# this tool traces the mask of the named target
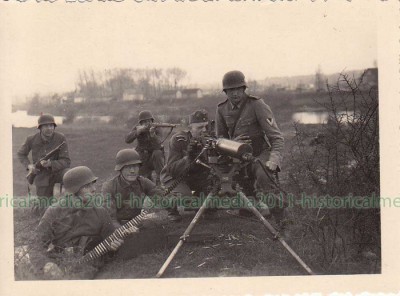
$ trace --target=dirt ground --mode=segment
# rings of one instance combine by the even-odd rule
[[[260,222],[231,215],[221,210],[213,217],[201,219],[194,231],[203,239],[185,244],[172,262],[164,277],[214,277],[229,276],[306,275],[307,273],[283,247],[278,241],[272,239],[272,237]],[[97,278],[101,279],[124,278],[151,278],[155,275],[194,216],[194,212],[185,212],[182,223],[166,223],[164,210],[153,215],[152,221],[159,226],[161,237],[145,235],[146,230],[154,232],[154,228],[143,228],[136,239],[141,241],[137,244],[148,247],[130,249],[126,246],[102,269]],[[68,142],[72,166],[85,165],[91,168],[99,178],[97,183],[99,190],[104,180],[114,174],[114,161],[116,153],[121,149],[131,146],[124,143],[124,137],[128,129],[102,125],[97,127],[83,126],[62,126],[56,129],[65,134]],[[348,258],[339,258],[329,265],[322,263],[319,245],[303,225],[296,220],[302,217],[301,209],[293,208],[291,212],[291,218],[294,222],[290,227],[291,236],[288,243],[303,260],[318,274],[343,274],[380,273],[380,259],[373,260],[365,258],[354,252],[348,252]],[[16,157],[16,152],[27,136],[37,131],[35,129],[13,128],[13,162],[14,196],[27,196],[26,172]],[[38,222],[28,209],[14,209],[14,241],[16,247],[23,245],[34,235],[34,229]],[[16,269],[16,280],[32,279],[26,272]],[[125,243],[128,246],[135,243],[133,238]],[[290,130],[285,130],[286,136],[290,135]]]

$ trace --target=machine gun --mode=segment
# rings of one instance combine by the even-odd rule
[[[65,141],[63,141],[63,142],[48,153],[43,157],[38,160],[34,165],[34,167],[36,170],[40,170],[42,168],[41,161],[45,161],[50,159],[51,157],[57,153],[58,153],[61,148],[65,143]],[[36,176],[35,170],[30,170],[26,177],[28,181],[29,184],[32,185]]]
[[[210,174],[213,178],[214,182],[213,187],[200,208],[186,230],[180,238],[178,243],[158,272],[156,276],[158,278],[162,277],[167,268],[186,240],[190,235],[195,226],[213,198],[216,196],[232,196],[237,195],[245,204],[249,206],[249,210],[260,220],[267,229],[286,249],[310,275],[314,275],[314,273],[291,248],[274,228],[262,215],[242,191],[238,182],[234,180],[234,176],[238,174],[240,170],[251,162],[257,162],[264,166],[261,161],[252,155],[252,147],[248,144],[221,138],[207,137],[207,136],[194,140],[199,142],[203,147],[200,153],[195,159],[195,163],[202,165],[210,169]],[[206,154],[206,158],[201,156]],[[268,173],[264,167],[265,173]]]

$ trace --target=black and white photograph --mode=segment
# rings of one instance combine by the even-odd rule
[[[4,232],[4,281],[13,283],[5,289],[20,289],[18,295],[46,295],[58,285],[72,292],[71,282],[93,293],[132,292],[136,285],[142,294],[245,295],[272,293],[270,283],[284,293],[319,292],[325,284],[332,291],[368,291],[373,282],[383,277],[392,285],[399,272],[395,248],[398,207],[400,203],[397,154],[389,155],[398,150],[399,43],[398,5],[388,1],[156,1],[39,1],[28,0],[1,2],[0,21],[0,93],[5,116],[2,124],[3,188],[0,199]],[[365,286],[354,283],[357,277],[366,282]]]

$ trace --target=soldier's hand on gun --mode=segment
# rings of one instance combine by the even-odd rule
[[[250,137],[244,134],[240,135],[234,138],[234,141],[240,142],[242,143],[251,144],[251,142]]]
[[[156,135],[155,132],[156,128],[153,126],[152,126],[149,128],[150,136],[154,137]]]
[[[117,238],[113,240],[110,244],[110,249],[113,251],[115,251],[123,244],[124,240],[122,239]]]
[[[35,168],[35,165],[31,164],[29,164],[28,167],[29,172],[31,173],[32,172],[34,174],[36,174],[39,170]]]
[[[266,163],[266,167],[270,170],[272,171],[276,171],[278,166],[275,162],[271,161],[267,161]]]
[[[147,132],[149,130],[149,126],[143,125],[139,125],[137,128],[137,133],[140,134]]]
[[[42,160],[40,163],[42,167],[46,168],[51,167],[51,160]]]
[[[135,226],[133,226],[129,228],[125,230],[124,229],[124,233],[129,235],[134,233],[138,233],[139,232],[139,228]]]

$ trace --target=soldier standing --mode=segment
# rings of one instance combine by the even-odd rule
[[[133,127],[130,133],[126,136],[125,141],[127,144],[132,143],[136,138],[138,143],[135,150],[139,153],[142,163],[139,174],[148,178],[150,180],[153,169],[156,173],[156,184],[160,186],[160,173],[165,163],[159,129],[151,126],[154,121],[154,117],[150,111],[145,110],[139,113],[139,117],[138,124]]]
[[[223,90],[227,96],[227,100],[217,105],[216,118],[216,130],[217,136],[234,140],[247,142],[251,144],[253,151],[253,155],[257,157],[263,162],[270,173],[270,177],[279,172],[284,144],[284,139],[281,132],[278,127],[273,114],[269,106],[261,99],[257,97],[249,95],[245,92],[247,86],[244,74],[239,71],[230,71],[225,74],[222,82],[223,86]],[[259,163],[253,163],[247,170],[250,175],[255,181],[255,188],[256,192],[261,193],[265,196],[269,196],[273,193],[273,200],[267,200],[268,205],[279,226],[283,227],[284,221],[284,203],[281,197],[280,190],[276,188]],[[247,215],[250,211],[242,209],[238,212],[243,215]]]
[[[96,191],[95,183],[97,178],[89,168],[84,166],[79,166],[69,170],[64,176],[63,180],[66,191],[71,194],[64,197],[47,209],[37,228],[36,233],[35,243],[30,253],[30,257],[35,271],[38,275],[43,274],[46,279],[72,279],[93,278],[98,270],[104,263],[101,259],[82,266],[76,266],[71,269],[71,260],[77,260],[114,232],[115,228],[108,213],[101,205],[97,205],[95,193]],[[110,244],[112,251],[118,249],[124,241],[121,239],[114,239]],[[130,234],[136,232],[138,228],[132,227],[125,231]]]
[[[142,163],[139,154],[133,149],[123,149],[118,152],[116,156],[116,163],[115,170],[119,172],[117,176],[103,183],[102,190],[105,208],[108,208],[112,219],[115,226],[119,226],[127,222],[140,214],[146,196],[151,199],[162,194],[161,190],[157,188],[153,182],[143,176],[139,176],[140,167]]]
[[[68,168],[70,167],[70,161],[68,147],[65,136],[61,133],[55,131],[56,124],[52,115],[48,114],[42,114],[38,120],[38,126],[39,132],[28,137],[18,151],[17,154],[19,161],[25,166],[28,171],[33,171],[36,175],[35,182],[37,195],[39,199],[39,205],[34,205],[34,210],[40,215],[42,216],[47,206],[49,206],[50,199],[53,195],[53,188],[55,183],[61,183],[63,176]],[[62,143],[65,142],[58,153],[47,160],[42,160],[40,163],[40,169],[36,169],[34,164],[36,163],[49,152]],[[29,160],[28,156],[31,150],[33,165]]]
[[[200,152],[202,147],[198,143],[196,139],[202,135],[207,133],[208,121],[208,113],[204,110],[197,110],[189,116],[189,130],[179,132],[172,136],[169,145],[169,153],[166,165],[163,169],[161,175],[162,183],[167,187],[174,183],[178,179]],[[209,173],[209,169],[199,164],[194,164],[193,166],[171,193],[172,200],[192,197],[192,191],[195,191],[194,196],[198,197],[207,190],[209,183],[208,179]],[[177,209],[177,205],[173,203],[168,212],[169,219],[176,222],[181,221],[181,217]]]

